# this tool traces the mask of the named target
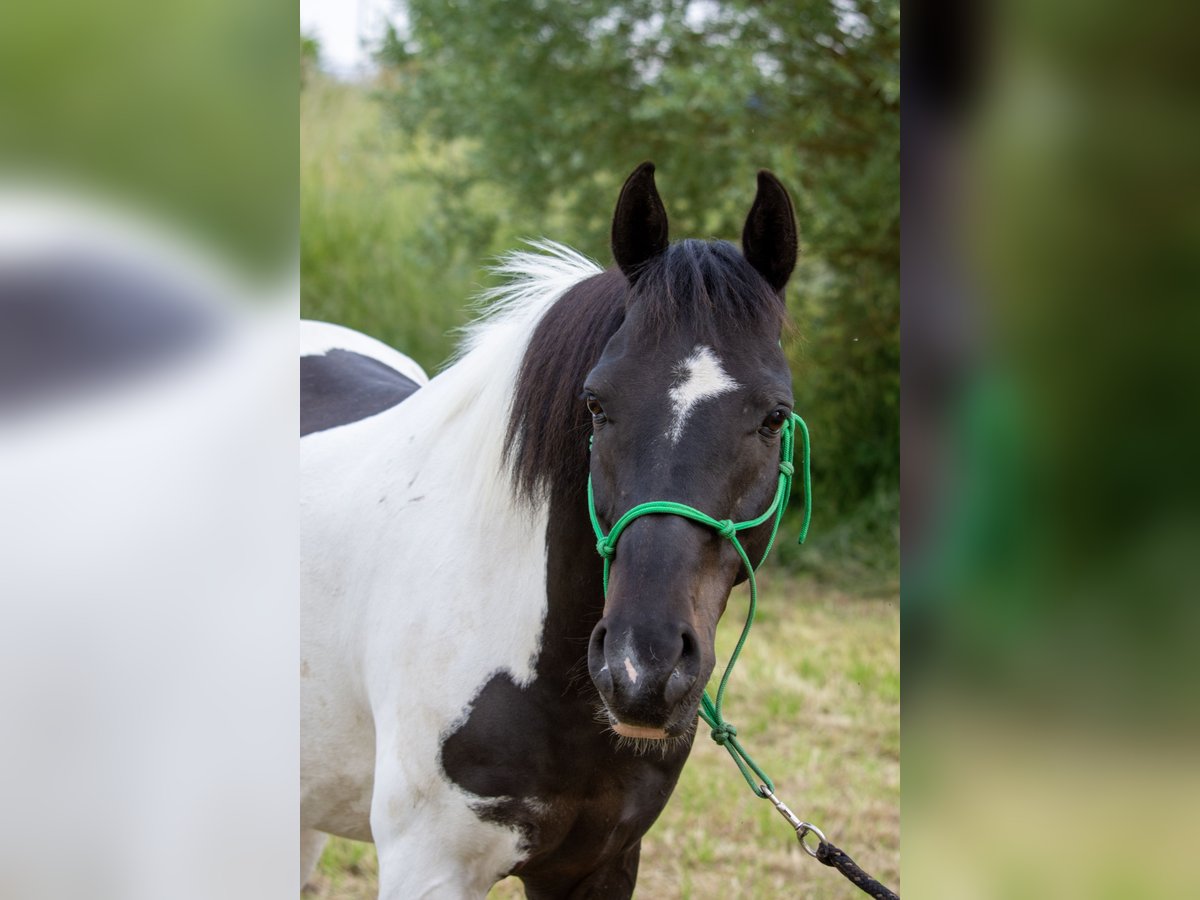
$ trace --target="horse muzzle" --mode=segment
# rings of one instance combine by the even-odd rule
[[[613,628],[613,624],[603,619],[592,632],[588,657],[590,674],[610,717],[613,730],[619,735],[647,739],[664,739],[684,733],[694,721],[703,684],[700,678],[704,666],[695,630],[687,623],[651,628]]]

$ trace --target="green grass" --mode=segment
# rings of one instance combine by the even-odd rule
[[[899,598],[862,599],[814,580],[784,575],[767,565],[761,575],[761,613],[727,694],[726,716],[737,725],[743,744],[776,782],[777,793],[801,817],[817,824],[872,874],[899,891]],[[678,898],[850,898],[858,895],[840,876],[802,854],[791,830],[768,803],[753,796],[725,751],[710,742],[704,729],[666,810],[644,840],[637,896],[659,900]],[[332,839],[307,895],[312,900],[355,900],[374,897],[377,883],[373,847]],[[736,592],[718,636],[718,652],[723,660],[735,641],[746,602],[743,589]],[[491,898],[523,897],[518,880],[508,879],[492,890]]]

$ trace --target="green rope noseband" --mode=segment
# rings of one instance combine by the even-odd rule
[[[750,593],[749,610],[739,638],[719,683],[714,702],[705,690],[698,715],[711,729],[711,738],[728,751],[752,790],[760,797],[767,798],[760,785],[773,793],[774,784],[749,755],[738,741],[736,728],[723,717],[723,705],[726,688],[736,662],[747,639],[756,614],[757,600],[756,569],[762,565],[773,546],[778,529],[789,499],[794,473],[793,456],[796,429],[800,431],[802,452],[801,473],[804,495],[804,514],[798,542],[803,544],[812,518],[809,435],[807,427],[801,417],[793,413],[781,429],[779,479],[774,499],[766,511],[756,518],[738,523],[727,520],[718,520],[688,505],[671,501],[653,501],[636,505],[621,516],[606,536],[598,519],[590,473],[587,485],[588,510],[592,526],[597,537],[597,551],[603,559],[603,588],[606,596],[611,565],[620,535],[638,517],[646,515],[676,515],[709,527],[732,543],[746,570]],[[766,548],[757,565],[752,564],[738,537],[739,532],[754,528],[774,519]],[[758,778],[757,783],[751,776],[752,771]]]

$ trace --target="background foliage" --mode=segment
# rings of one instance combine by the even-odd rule
[[[797,332],[788,339],[799,406],[815,435],[814,473],[820,502],[815,541],[802,557],[811,567],[836,558],[840,567],[893,573],[897,556],[899,317],[899,13],[897,0],[800,0],[796,2],[661,1],[548,3],[543,0],[409,0],[405,31],[390,31],[378,55],[384,71],[373,88],[386,114],[379,122],[342,86],[325,85],[325,97],[301,99],[323,107],[305,124],[303,282],[306,315],[332,317],[397,343],[428,366],[440,363],[449,347],[444,330],[460,321],[465,298],[488,279],[482,264],[523,237],[545,235],[572,244],[607,263],[610,215],[621,180],[643,159],[654,159],[674,235],[737,239],[753,195],[755,170],[770,167],[791,187],[802,236],[802,261],[788,293]]]

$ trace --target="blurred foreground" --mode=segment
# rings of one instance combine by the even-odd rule
[[[65,2],[7,5],[0,28],[0,723],[0,897],[129,900],[286,897],[294,893],[296,861],[295,485],[296,145],[295,7],[291,4],[128,0],[96,4]]]
[[[1185,4],[1159,3],[1133,8],[1105,1],[1082,10],[1070,4],[925,4],[906,19],[907,103],[904,122],[903,575],[906,710],[905,879],[920,897],[1162,897],[1194,894],[1190,847],[1199,834],[1196,740],[1200,726],[1195,648],[1200,628],[1200,480],[1192,463],[1200,356],[1193,345],[1200,330],[1200,187],[1194,162],[1200,157],[1200,73],[1195,64],[1196,9]]]
[[[189,898],[277,896],[294,881],[296,760],[294,464],[297,402],[294,357],[295,290],[281,284],[267,297],[250,291],[158,225],[82,201],[27,188],[0,193],[0,665],[0,716],[7,737],[0,744],[0,897]]]

